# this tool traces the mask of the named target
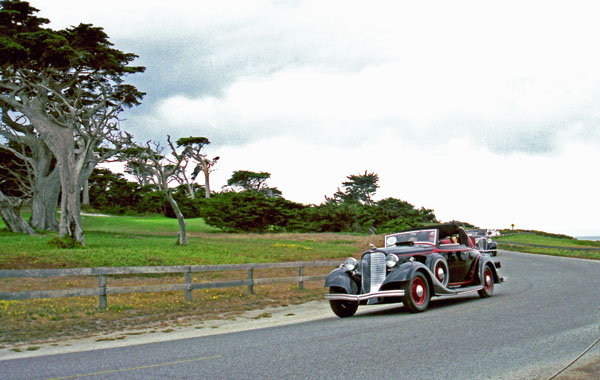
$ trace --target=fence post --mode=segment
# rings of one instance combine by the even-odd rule
[[[106,284],[106,275],[99,275],[99,309],[102,310],[106,310],[107,308]]]
[[[303,266],[300,266],[299,269],[299,274],[298,274],[300,278],[299,281],[298,287],[301,291],[304,287],[303,286],[304,283],[303,278]]]
[[[192,276],[191,267],[188,267],[187,270],[184,275],[185,277],[185,283],[187,286],[185,292],[185,297],[187,301],[192,301],[192,281],[193,277]]]
[[[253,268],[249,268],[251,269],[248,269],[248,279],[250,280],[250,284],[248,286],[248,290],[249,294],[254,294],[253,287]]]

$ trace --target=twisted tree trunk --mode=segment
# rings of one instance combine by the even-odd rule
[[[2,219],[9,231],[19,233],[24,233],[32,235],[36,233],[31,226],[22,218],[20,211],[22,204],[22,200],[15,198],[6,196],[0,190],[0,212]]]
[[[80,176],[83,164],[81,155],[75,155],[75,141],[72,129],[52,122],[39,110],[43,108],[34,100],[24,108],[23,112],[36,127],[56,159],[61,187],[61,213],[58,231],[61,238],[70,236],[78,243],[85,246],[85,238],[81,224],[80,209]]]
[[[202,167],[203,175],[204,173],[205,183],[205,198],[210,198],[211,195],[210,182],[209,178],[210,174],[210,167],[207,165],[205,163]]]
[[[36,175],[34,179],[32,195],[32,213],[29,222],[32,227],[39,231],[49,230],[52,231],[57,231],[59,226],[56,215],[60,190],[60,181],[59,172],[56,167],[49,175],[44,177]]]
[[[188,245],[188,240],[186,232],[186,226],[184,216],[180,210],[177,203],[171,194],[170,190],[167,187],[166,191],[166,196],[177,218],[179,225],[180,231],[178,235],[178,245]]]

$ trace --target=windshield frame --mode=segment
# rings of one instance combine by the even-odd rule
[[[386,235],[384,238],[384,244],[386,248],[401,245],[404,243],[411,244],[408,242],[412,242],[414,244],[423,244],[438,245],[438,237],[439,231],[436,229],[421,229],[423,230],[418,230],[401,232],[393,234]]]

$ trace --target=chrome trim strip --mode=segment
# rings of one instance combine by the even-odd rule
[[[333,300],[338,300],[355,301],[357,302],[374,298],[393,297],[403,297],[405,294],[404,290],[388,290],[386,291],[382,291],[374,292],[366,294],[353,295],[341,293],[326,294],[324,299]]]

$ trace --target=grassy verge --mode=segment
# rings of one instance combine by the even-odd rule
[[[600,260],[600,242],[596,241],[591,241],[579,240],[562,235],[554,235],[546,233],[526,232],[516,232],[496,238],[501,249],[541,254],[570,257],[593,259]],[[512,245],[508,242],[542,245],[558,248],[534,247],[530,247],[518,245]],[[567,248],[594,248],[598,251],[579,250],[565,249]]]
[[[169,265],[199,265],[294,261],[307,261],[327,259],[339,259],[362,250],[367,246],[369,238],[349,235],[325,234],[221,234],[205,224],[202,219],[190,219],[186,221],[189,239],[189,246],[175,246],[178,231],[177,220],[160,217],[109,217],[87,216],[83,218],[87,247],[72,249],[60,249],[52,247],[46,243],[55,235],[47,234],[29,236],[0,231],[0,269],[51,268],[62,268],[114,266]]]
[[[341,260],[350,255],[356,256],[366,249],[370,242],[379,243],[382,237],[348,235],[344,234],[223,234],[208,226],[200,219],[188,219],[189,245],[184,247],[175,245],[178,228],[176,220],[162,217],[117,217],[83,216],[87,247],[72,249],[58,249],[47,245],[53,234],[43,234],[32,236],[13,234],[0,230],[0,269],[65,268],[108,266],[236,264],[241,263],[327,260]],[[322,298],[325,291],[321,282],[306,282],[301,290],[294,284],[260,285],[254,287],[255,294],[248,294],[246,287],[193,291],[193,301],[186,301],[183,292],[116,295],[108,295],[108,311],[99,311],[97,297],[87,297],[17,301],[0,301],[0,349],[24,350],[32,345],[64,338],[97,335],[130,327],[162,329],[168,325],[197,323],[202,320],[216,318],[233,318],[244,311],[269,306],[285,306]],[[97,287],[97,279],[84,277],[44,279],[0,279],[0,291],[13,291]],[[128,286],[183,282],[183,276],[168,275],[164,276],[149,275],[145,276],[109,276],[108,286]],[[246,278],[246,271],[197,274],[193,281],[220,281]],[[291,269],[255,270],[255,278],[295,276],[298,271]],[[305,268],[305,275],[325,274],[332,268]]]

